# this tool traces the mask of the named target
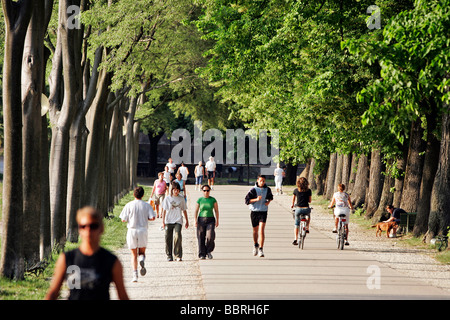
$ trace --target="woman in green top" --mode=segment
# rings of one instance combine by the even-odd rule
[[[219,224],[219,215],[218,204],[215,198],[210,196],[210,191],[211,189],[209,185],[203,185],[202,189],[204,197],[198,198],[195,211],[195,225],[197,228],[197,235],[199,251],[199,258],[204,260],[207,256],[210,260],[213,258],[211,253],[215,247],[215,229]]]

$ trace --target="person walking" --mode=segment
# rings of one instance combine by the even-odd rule
[[[189,171],[187,167],[185,165],[183,161],[178,169],[177,173],[181,174],[181,177],[184,182],[186,182],[188,179]]]
[[[169,171],[169,167],[167,166],[166,165],[163,174],[163,178],[166,183],[167,186],[166,191],[166,195],[170,194],[169,193],[169,186],[172,180],[172,177]]]
[[[328,208],[332,208],[335,206],[334,212],[335,220],[335,227],[332,232],[337,234],[337,230],[339,219],[339,214],[346,214],[346,220],[344,223],[346,231],[347,239],[345,239],[345,245],[349,245],[348,238],[348,234],[349,232],[348,227],[350,214],[350,210],[353,210],[353,208],[350,197],[345,191],[345,184],[338,184],[338,191],[334,193],[330,204]]]
[[[208,185],[210,185],[212,190],[214,189],[215,176],[216,166],[216,162],[214,161],[214,157],[210,156],[208,161],[207,161],[205,165],[207,172]]]
[[[141,268],[140,271],[141,276],[146,275],[145,260],[145,253],[148,240],[148,221],[152,221],[155,220],[155,212],[150,204],[142,200],[144,193],[144,189],[141,187],[135,187],[133,194],[135,199],[125,205],[119,217],[122,221],[127,223],[127,243],[128,247],[131,251],[132,255],[131,259],[133,271],[132,282],[138,282],[138,260]]]
[[[284,174],[284,170],[281,168],[279,163],[278,162],[277,167],[274,171],[274,179],[276,191],[276,195],[282,194],[282,185]]]
[[[174,159],[170,158],[169,157],[168,162],[166,165],[168,168],[168,170],[171,176],[171,180],[173,180],[175,175],[176,164],[172,162],[174,161],[172,160]]]
[[[291,208],[295,208],[295,226],[294,230],[295,238],[293,245],[298,245],[298,231],[300,224],[300,215],[307,215],[307,228],[306,232],[309,233],[309,227],[311,219],[310,217],[311,209],[309,206],[312,200],[312,193],[310,188],[309,190],[309,184],[306,178],[300,177],[297,181],[296,185],[297,187],[293,192],[292,204]]]
[[[110,300],[109,290],[111,281],[114,283],[120,300],[129,300],[123,281],[123,269],[119,259],[113,254],[100,246],[100,242],[101,236],[104,231],[103,216],[99,211],[91,207],[85,207],[78,210],[76,219],[81,240],[79,248],[66,252],[61,253],[56,263],[54,273],[50,287],[45,297],[46,300],[57,300],[63,281],[67,278],[68,285],[70,292],[68,300]]]
[[[155,200],[154,201],[156,212],[156,217],[160,219],[160,205],[164,199],[166,194],[167,187],[168,187],[166,182],[164,180],[164,172],[160,172],[159,174],[158,172],[158,178],[154,183],[150,197],[148,201],[150,204],[151,200]]]
[[[205,175],[205,169],[203,165],[202,161],[199,161],[198,165],[196,166],[194,170],[195,180],[195,190],[200,190],[202,185],[203,179],[203,178]]]
[[[219,213],[217,200],[213,197],[210,196],[211,189],[209,185],[202,185],[203,197],[198,198],[195,210],[195,220],[194,224],[197,229],[198,249],[198,255],[201,260],[206,258],[211,259],[214,257],[211,254],[215,247],[215,230],[219,225]]]
[[[171,185],[171,190],[170,195],[165,198],[162,204],[163,214],[163,227],[165,231],[165,249],[168,261],[173,261],[174,255],[177,261],[182,261],[182,235],[181,231],[183,223],[183,214],[186,221],[185,226],[186,230],[189,226],[188,218],[186,208],[186,201],[180,194],[180,186],[175,180]]]
[[[248,205],[251,212],[251,221],[253,229],[253,238],[254,242],[253,253],[254,256],[259,255],[259,257],[264,257],[264,253],[263,248],[265,240],[265,228],[268,212],[268,207],[270,203],[273,199],[273,195],[270,188],[265,184],[266,178],[264,175],[259,175],[255,186],[250,189],[245,198],[245,204]]]

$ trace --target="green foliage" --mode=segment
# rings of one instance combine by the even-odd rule
[[[380,37],[380,32],[371,32],[366,25],[368,1],[328,1],[319,3],[292,1],[204,1],[205,14],[199,18],[197,25],[206,39],[214,41],[214,46],[204,54],[208,57],[208,65],[200,70],[201,75],[220,88],[218,92],[226,102],[233,102],[232,113],[236,114],[252,128],[279,128],[281,140],[280,158],[296,164],[314,156],[319,162],[328,159],[330,152],[369,152],[375,140],[382,145],[387,142],[395,149],[398,145],[385,127],[363,127],[361,119],[368,105],[357,101],[355,95],[376,77],[379,68],[369,66],[365,61],[341,48],[341,42],[347,39],[358,39],[364,37]],[[394,14],[407,4],[393,5],[393,1],[383,1],[380,5],[387,10],[383,17]]]
[[[432,1],[415,1],[415,9],[403,11],[387,24],[383,31],[383,39],[353,39],[346,42],[346,46],[351,52],[370,65],[377,64],[381,67],[380,77],[376,79],[358,93],[358,102],[368,104],[368,109],[363,113],[363,125],[380,125],[387,126],[391,132],[395,134],[398,140],[402,142],[408,137],[410,122],[427,114],[434,104],[439,108],[450,101],[450,93],[444,89],[448,87],[449,81],[446,77],[450,64],[450,53],[448,31],[450,24],[450,0],[436,0]]]

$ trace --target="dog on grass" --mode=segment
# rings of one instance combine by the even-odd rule
[[[386,237],[389,237],[391,230],[396,230],[397,228],[398,227],[396,222],[392,221],[390,222],[382,222],[378,223],[375,225],[371,226],[372,228],[376,228],[376,236],[381,236],[382,232],[382,231],[386,231]]]

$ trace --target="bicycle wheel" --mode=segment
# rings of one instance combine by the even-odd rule
[[[342,250],[344,249],[345,237],[345,231],[344,226],[342,223],[339,229],[338,238],[338,249]]]
[[[304,236],[305,234],[304,229],[305,227],[303,222],[300,223],[298,238],[298,245],[299,249],[303,249],[305,236]]]

